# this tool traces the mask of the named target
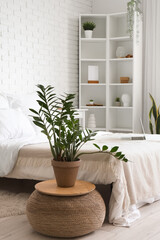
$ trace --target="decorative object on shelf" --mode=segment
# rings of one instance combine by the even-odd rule
[[[83,23],[83,28],[85,32],[85,38],[92,38],[93,31],[96,26],[97,25],[93,22],[87,22]]]
[[[103,106],[103,104],[98,104],[95,103],[91,104],[86,104],[86,106]]]
[[[94,113],[90,113],[88,120],[88,128],[95,129],[96,127],[96,123],[95,114]]]
[[[93,105],[94,103],[95,102],[91,99],[89,102],[90,102],[90,105]]]
[[[118,48],[117,46],[116,53],[116,57],[119,58],[124,58],[126,53],[125,50],[125,48],[121,46],[119,46]]]
[[[133,58],[133,55],[131,54],[129,54],[124,57],[126,58]]]
[[[99,81],[99,67],[94,65],[94,66],[89,65],[88,68],[88,83],[99,83],[98,79]]]
[[[122,95],[121,98],[122,103],[124,107],[129,107],[130,105],[131,98],[130,95],[125,93],[125,94]]]
[[[130,78],[128,77],[120,77],[120,83],[128,83]]]
[[[154,131],[156,134],[160,134],[160,111],[159,113],[160,105],[158,108],[157,106],[154,99],[151,94],[149,94],[152,102],[152,106],[149,113],[149,126],[151,134],[154,134]],[[152,123],[152,116],[153,116],[155,124],[155,130]]]
[[[127,4],[127,24],[128,28],[127,31],[128,32],[130,37],[133,38],[133,34],[134,22],[134,14],[136,14],[137,18],[137,39],[139,34],[138,24],[139,26],[139,21],[142,17],[142,12],[140,8],[141,1],[139,0],[130,0]]]
[[[115,106],[121,106],[120,98],[118,97],[116,97],[115,102]]]
[[[89,141],[94,140],[93,137],[97,134],[88,129],[80,129],[79,121],[76,117],[77,112],[73,105],[73,101],[76,94],[64,94],[63,96],[57,97],[53,87],[49,85],[45,87],[39,84],[37,93],[39,97],[38,103],[40,107],[38,111],[31,109],[30,110],[32,113],[33,123],[42,129],[41,132],[47,136],[49,144],[53,158],[52,162],[57,184],[60,187],[69,187],[74,186],[78,172],[77,168],[80,162],[80,156],[88,153],[84,152],[79,153],[79,151],[84,144]],[[106,147],[102,147],[102,151],[98,145],[100,152],[104,152],[109,153],[116,158],[126,162],[128,161],[123,154],[117,157],[116,153],[112,151],[112,148],[109,152]],[[57,177],[60,172],[61,176],[63,173],[63,183],[58,181],[59,177]],[[65,172],[58,171],[56,166],[64,168]],[[68,166],[69,166],[75,170],[74,174],[71,170]],[[73,181],[70,179],[72,173]],[[93,154],[98,152],[94,151]],[[94,144],[96,147],[98,146]],[[93,120],[92,123],[93,126]]]

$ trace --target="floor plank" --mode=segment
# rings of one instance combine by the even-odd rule
[[[132,225],[130,228],[120,227],[116,227],[109,224],[105,223],[102,228],[93,233],[87,235],[83,237],[76,238],[76,240],[106,240],[110,239],[115,240],[153,240],[160,240],[160,229],[159,225],[160,221],[160,200],[152,204],[144,206],[140,210],[142,217],[134,223]],[[28,240],[47,240],[51,239],[58,240],[58,238],[52,238],[41,235],[37,233],[33,230],[28,222],[27,218],[24,214],[20,216],[10,217],[0,219],[0,240],[15,240],[19,239]]]

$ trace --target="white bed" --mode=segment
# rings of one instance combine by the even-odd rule
[[[124,163],[122,162],[110,157],[106,154],[83,155],[81,159],[82,163],[79,172],[78,179],[89,181],[98,184],[108,184],[113,183],[112,192],[110,202],[109,221],[115,225],[128,226],[135,220],[140,217],[139,211],[136,208],[146,203],[150,203],[158,199],[160,195],[160,179],[159,175],[160,169],[160,154],[159,152],[160,140],[145,140],[139,141],[123,140],[122,138],[123,134],[108,134],[105,132],[97,133],[97,136],[94,142],[100,144],[106,144],[111,147],[114,145],[118,145],[122,151],[126,154],[126,157],[132,162]],[[23,148],[22,146],[22,142],[20,142],[21,148],[19,152],[18,159],[15,163],[15,167],[5,176],[11,178],[33,179],[42,180],[54,178],[53,170],[51,166],[51,155],[48,143],[44,143],[36,144],[36,140],[35,143],[31,145],[25,142]],[[90,141],[83,147],[82,151],[94,151],[95,148]],[[17,141],[16,143],[16,149],[17,147]]]
[[[117,145],[119,146],[119,150],[123,151],[131,162],[124,163],[105,154],[83,155],[82,158],[82,163],[79,172],[78,178],[84,180],[92,182],[96,184],[108,184],[113,183],[112,193],[110,201],[109,220],[112,224],[123,226],[129,226],[131,222],[137,219],[140,215],[137,208],[147,202],[152,202],[160,198],[160,178],[159,174],[160,170],[160,153],[159,149],[160,143],[159,139],[145,140],[139,141],[123,140],[126,135],[118,134],[113,134],[99,131],[94,142],[100,145],[106,144],[111,147]],[[4,177],[28,179],[37,179],[42,180],[54,178],[53,171],[51,164],[51,158],[52,158],[48,144],[45,144],[46,139],[39,135],[27,118],[23,114],[20,109],[15,108],[6,105],[4,109],[0,108],[0,177]],[[81,151],[94,151],[95,149],[92,142],[85,144]],[[16,103],[12,101],[12,102],[15,107]]]

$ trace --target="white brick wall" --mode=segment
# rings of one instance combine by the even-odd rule
[[[36,83],[49,84],[55,86],[57,93],[62,93],[63,91],[78,93],[78,21],[79,13],[91,13],[92,9],[92,0],[0,0],[0,91],[3,91],[11,93],[34,92]]]

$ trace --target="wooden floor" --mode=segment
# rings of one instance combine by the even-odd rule
[[[83,240],[117,240],[160,240],[160,200],[152,204],[144,206],[140,209],[141,213],[141,219],[137,220],[130,228],[120,227],[115,227],[107,223],[103,225],[103,227],[95,232],[79,238],[76,238],[76,240],[82,239]],[[41,240],[58,239],[54,238],[46,237],[37,233],[33,230],[29,224],[25,215],[13,217],[4,218],[0,219],[0,240]]]

